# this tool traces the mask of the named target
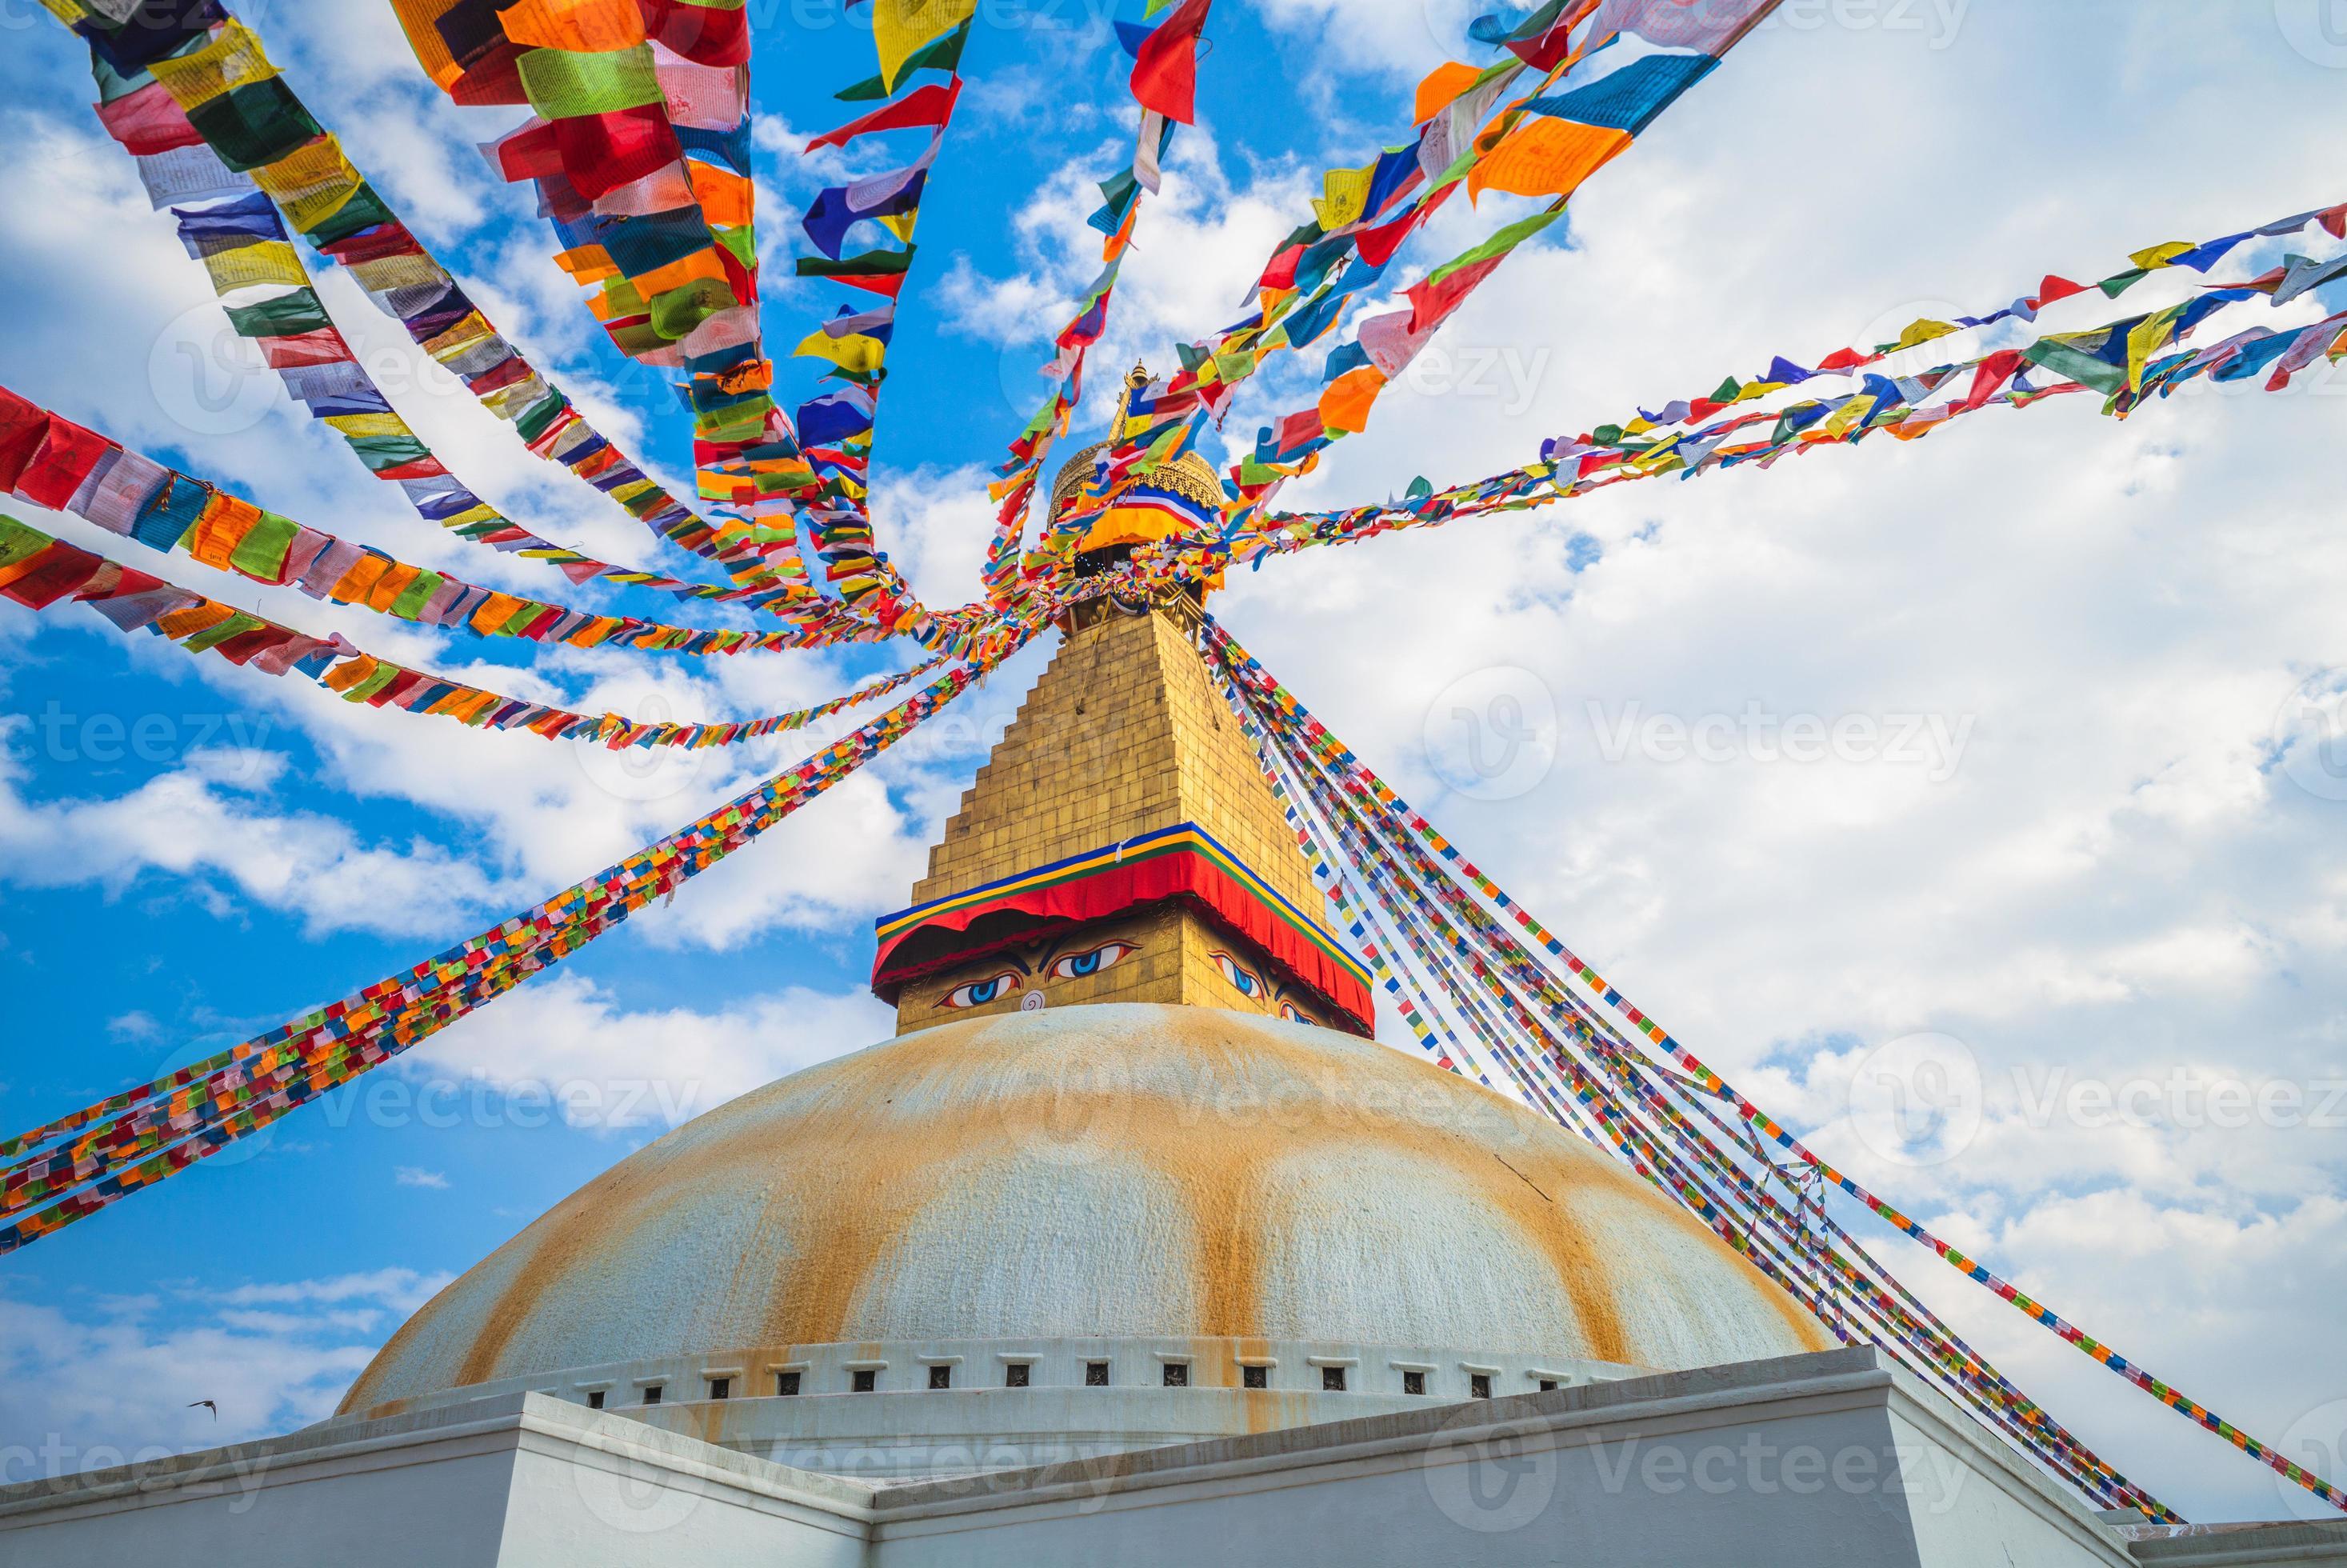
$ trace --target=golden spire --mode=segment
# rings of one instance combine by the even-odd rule
[[[1195,611],[1179,601],[1132,612],[1111,608],[1072,628],[930,851],[928,875],[913,890],[913,907],[880,921],[875,988],[898,1009],[899,1032],[1011,1008],[1133,1001],[1184,1003],[1310,1021],[1368,1032],[1368,979],[1322,927],[1324,900],[1245,735],[1216,691],[1193,639]]]

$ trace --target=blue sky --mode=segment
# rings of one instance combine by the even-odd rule
[[[2254,1431],[2321,1444],[2347,1432],[2347,1358],[2330,1335],[2347,1277],[2346,1137],[2314,1113],[2347,1068],[2347,808],[2310,772],[2295,689],[2347,661],[2336,611],[2347,572],[2326,466],[2347,387],[2318,375],[2289,396],[2195,395],[2116,425],[2079,405],[1988,415],[1903,449],[1885,444],[1271,565],[1221,600],[1239,637],[1520,897],[1696,1049],[1941,1230]],[[2337,145],[2346,54],[2306,5],[1798,0],[1577,199],[1571,220],[1515,258],[1295,501],[1333,505],[1509,467],[1549,436],[1923,315],[1999,306],[2049,271],[2092,278],[2153,241],[2203,238],[2347,197],[2315,149]],[[95,1455],[263,1434],[319,1417],[405,1311],[574,1186],[689,1112],[889,1031],[862,988],[873,916],[899,906],[942,819],[1046,654],[1032,650],[937,727],[678,898],[336,1102],[0,1265],[0,1453]],[[0,610],[1,1122],[23,1126],[340,995],[581,876],[800,754],[809,738],[631,771],[601,755],[342,704],[61,611]],[[964,600],[987,532],[981,475],[1045,389],[1031,371],[1098,260],[1081,220],[1129,138],[1118,56],[1073,1],[987,11],[964,67],[971,84],[932,183],[884,397],[875,510],[885,543],[932,603]],[[16,299],[0,382],[295,517],[506,586],[518,564],[463,556],[273,393],[193,399],[186,348],[209,354],[221,325],[204,282],[92,118],[82,53],[37,11],[19,7],[0,56],[0,274]],[[1456,44],[1469,12],[1444,5],[1223,0],[1163,198],[1146,210],[1094,380],[1225,322],[1327,167],[1403,137],[1409,86]],[[385,5],[246,8],[298,89],[505,328],[616,434],[676,477],[690,457],[663,392],[602,345],[528,208],[470,151],[518,116],[450,108],[415,72]],[[740,718],[829,696],[887,655],[790,655],[702,670],[617,654],[515,657],[210,575],[181,559],[170,569],[216,595],[413,661],[628,712]],[[2273,1517],[2291,1505],[2263,1476],[1911,1251],[1886,1255],[2059,1413],[2188,1512]],[[851,112],[827,94],[870,71],[868,36],[812,0],[763,12],[757,78],[769,334],[787,346],[836,296],[784,278],[800,204],[841,168],[796,149]],[[666,565],[634,523],[524,455],[466,400],[382,375],[405,415],[512,516],[614,559]],[[1875,1157],[1862,1082],[1878,1047],[1950,1038],[1982,1084],[1978,1125],[1921,1163]],[[1942,740],[1913,757],[1876,746],[1802,764],[1745,747],[1709,763],[1624,736],[1756,708],[1771,721],[1862,717]],[[1501,698],[1545,724],[1535,759],[1495,790],[1458,768]],[[414,362],[398,331],[332,273],[321,287],[372,365]],[[2222,1126],[2204,1101],[2221,1084],[2296,1086],[2311,1111]],[[2139,1125],[2099,1118],[2083,1084],[2156,1086]],[[1488,208],[1409,253],[1424,266],[1481,234]],[[1302,368],[1272,374],[1231,435],[1296,390]]]

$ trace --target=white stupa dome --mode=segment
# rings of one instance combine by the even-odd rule
[[[794,1462],[825,1460],[804,1445],[846,1443],[886,1469],[936,1469],[938,1439],[1031,1442],[1072,1431],[1122,1447],[1372,1412],[1403,1401],[1729,1362],[1826,1348],[1824,1332],[1794,1300],[1624,1165],[1517,1103],[1383,1045],[1326,1030],[1201,1007],[1122,1003],[1010,1014],[928,1029],[784,1078],[675,1130],[582,1187],[442,1292],[401,1328],[346,1395],[343,1412],[377,1414],[528,1387],[620,1409],[658,1401],[657,1419]],[[940,1404],[938,1389],[992,1399]]]

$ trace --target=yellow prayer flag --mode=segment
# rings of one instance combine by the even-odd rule
[[[353,264],[347,268],[354,280],[371,293],[379,293],[391,289],[407,287],[420,288],[442,282],[447,275],[431,258],[419,254],[395,254]]]
[[[886,344],[865,333],[849,333],[835,337],[818,329],[802,340],[794,350],[794,355],[824,359],[848,372],[866,374],[880,369],[886,354]]]
[[[412,436],[413,432],[395,413],[367,413],[364,414],[328,415],[323,421],[346,437],[356,438]]]
[[[2128,259],[2137,269],[2156,270],[2168,266],[2176,257],[2195,249],[2195,245],[2186,241],[2170,241],[2135,252]]]
[[[1324,231],[1333,232],[1360,219],[1365,210],[1376,167],[1375,163],[1356,169],[1335,169],[1323,172],[1324,198],[1311,203]]]
[[[2178,304],[2149,315],[2129,331],[2127,341],[2128,359],[2127,384],[2130,390],[2139,390],[2143,374],[2150,355],[2171,341],[2184,305]]]
[[[223,296],[240,288],[271,285],[304,286],[309,281],[292,244],[283,241],[267,241],[211,253],[203,259],[217,293]]]
[[[217,98],[236,87],[277,76],[279,71],[267,58],[259,39],[243,23],[231,17],[205,45],[189,53],[149,62],[148,69],[182,109],[191,108]]]
[[[1903,330],[1893,346],[1897,350],[1911,348],[1951,334],[1958,330],[1952,323],[1926,318],[1915,321]]]
[[[884,88],[893,93],[907,61],[922,48],[970,18],[975,13],[977,0],[875,0],[873,17],[874,37]]]

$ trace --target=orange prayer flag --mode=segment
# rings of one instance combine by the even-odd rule
[[[394,563],[384,558],[367,554],[354,565],[330,591],[330,597],[342,602],[365,602],[370,589]]]
[[[1413,124],[1422,124],[1452,102],[1475,84],[1481,75],[1480,68],[1460,62],[1446,62],[1429,74],[1417,87],[1413,107]]]
[[[1591,174],[1629,146],[1634,138],[1628,132],[1542,116],[1519,127],[1471,168],[1466,178],[1471,202],[1485,189],[1533,197],[1570,195]]]
[[[729,169],[692,158],[684,162],[693,196],[702,207],[707,223],[713,229],[747,227],[753,221],[753,182]]]
[[[261,518],[261,509],[248,501],[215,491],[186,538],[186,548],[195,559],[221,570],[232,570],[231,558],[236,548]]]
[[[1317,406],[1323,425],[1331,432],[1358,433],[1365,429],[1372,405],[1389,380],[1375,365],[1362,365],[1344,373],[1324,389]]]
[[[602,53],[634,47],[645,42],[641,8],[634,0],[516,0],[497,12],[506,36],[516,44],[587,53]]]
[[[421,569],[405,562],[391,562],[374,581],[366,597],[367,605],[379,611],[389,611],[392,606],[421,573]]]
[[[424,71],[446,92],[464,77],[436,25],[441,16],[454,8],[456,0],[391,0],[393,9]]]

